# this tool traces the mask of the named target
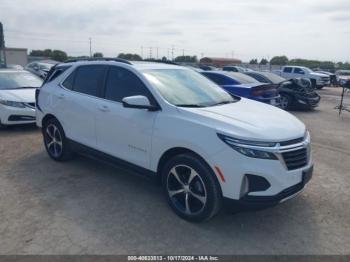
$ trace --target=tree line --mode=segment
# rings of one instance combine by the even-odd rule
[[[286,65],[293,65],[304,66],[313,69],[320,69],[333,71],[339,69],[345,69],[350,70],[350,63],[348,62],[342,63],[344,62],[321,61],[316,60],[300,59],[288,59],[288,57],[284,55],[280,56],[274,56],[269,62],[266,58],[262,58],[259,62],[256,58],[250,60],[249,64],[254,64],[267,65],[267,64],[283,66]],[[85,58],[89,58],[89,56],[84,56],[76,57],[68,56],[66,52],[59,50],[43,49],[45,50],[32,50],[29,55],[32,56],[43,57],[57,61],[62,62],[68,59]],[[117,57],[118,58],[124,59],[132,61],[141,61],[143,60],[141,56],[137,54],[129,53],[119,53]],[[174,60],[175,62],[184,63],[198,63],[198,60],[196,56],[177,56]],[[97,52],[92,55],[96,58],[100,57],[104,57],[103,53]],[[168,61],[167,57],[163,56],[161,60],[164,61]],[[153,61],[157,59],[152,58],[148,58],[147,61]]]
[[[259,63],[257,59],[254,59],[250,60],[250,64],[258,64],[265,65],[269,63],[272,65],[277,65],[281,66],[288,65],[293,65],[304,66],[313,69],[320,69],[333,71],[339,69],[345,69],[350,70],[350,63],[348,62],[344,62],[346,63],[341,62],[323,61],[314,60],[302,59],[299,58],[295,59],[290,59],[289,61],[288,57],[283,55],[284,56],[274,56],[269,62],[267,59],[263,58]]]

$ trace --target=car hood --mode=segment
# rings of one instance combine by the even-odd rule
[[[190,119],[195,119],[201,124],[207,125],[209,127],[215,127],[216,132],[242,139],[258,141],[272,141],[274,142],[285,141],[297,138],[303,137],[305,133],[305,125],[295,117],[289,113],[278,108],[262,103],[243,98],[239,102],[218,106],[202,108],[182,108],[179,110],[189,115]]]
[[[313,72],[314,73],[310,73],[311,76],[322,77],[328,77],[330,76],[326,74]]]
[[[4,90],[0,90],[0,99],[11,101],[20,102],[24,102],[31,103],[35,102],[35,88],[31,88],[29,89],[18,89]]]

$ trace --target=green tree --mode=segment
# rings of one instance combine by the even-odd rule
[[[277,56],[273,57],[270,61],[270,64],[273,65],[287,65],[288,61],[288,58],[285,56]]]
[[[98,52],[97,52],[93,54],[93,57],[96,58],[100,58],[104,57],[103,54],[104,53]]]
[[[127,53],[123,54],[125,53],[120,53],[118,56],[118,58],[124,59],[132,61],[142,61],[141,55],[140,57],[138,54],[136,54]]]
[[[198,61],[196,56],[179,56],[175,58],[175,62],[196,63]]]
[[[66,60],[67,60],[67,55],[64,51],[58,50],[53,50],[51,55],[51,59],[62,62]]]
[[[268,64],[268,60],[264,58],[262,58],[260,62],[260,65],[264,65]]]
[[[250,64],[258,64],[258,60],[255,58],[256,59],[251,59],[249,63]]]

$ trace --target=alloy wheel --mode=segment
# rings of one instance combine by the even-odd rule
[[[49,124],[46,128],[46,131],[45,142],[48,150],[53,157],[58,158],[62,153],[63,146],[62,145],[62,136],[59,129],[53,124]]]
[[[288,97],[284,96],[281,96],[280,99],[280,105],[282,109],[284,109],[288,108],[289,104],[289,100]]]
[[[198,213],[202,211],[206,205],[207,199],[207,194],[204,182],[197,172],[192,168],[186,165],[179,165],[172,168],[169,173],[167,177],[167,189],[169,197],[171,201],[178,210],[185,214],[189,215],[193,215]]]

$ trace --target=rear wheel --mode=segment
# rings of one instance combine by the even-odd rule
[[[62,127],[59,122],[55,119],[49,119],[45,124],[43,128],[43,134],[44,142],[46,150],[50,157],[56,161],[65,161],[71,158],[72,157],[72,153],[69,147],[69,145]]]
[[[291,105],[292,99],[289,95],[285,94],[280,94],[280,107],[285,110],[287,110],[291,108]]]
[[[221,206],[222,199],[220,186],[213,173],[206,163],[194,154],[183,154],[175,157],[168,162],[163,169],[162,174],[162,180],[163,188],[169,204],[176,214],[189,221],[198,222],[208,220],[218,212]]]

